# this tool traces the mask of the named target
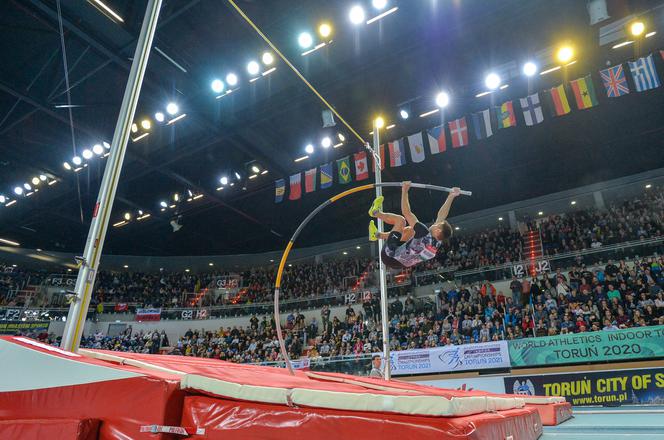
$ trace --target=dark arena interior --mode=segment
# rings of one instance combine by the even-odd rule
[[[504,440],[664,439],[664,0],[7,0],[0,2],[0,258],[0,439],[382,439],[386,438]]]

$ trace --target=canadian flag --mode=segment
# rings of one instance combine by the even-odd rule
[[[369,176],[368,163],[366,151],[362,151],[354,154],[355,168],[356,180],[363,180],[368,178]]]

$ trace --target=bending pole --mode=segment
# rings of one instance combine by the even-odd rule
[[[100,187],[99,193],[93,213],[83,256],[79,261],[80,267],[75,286],[75,295],[71,304],[60,348],[74,352],[78,350],[90,301],[105,237],[130,133],[130,129],[137,105],[162,2],[162,0],[149,0],[142,25],[112,141],[110,152]]]
[[[322,203],[309,214],[300,224],[291,237],[279,263],[275,284],[274,303],[274,314],[275,322],[281,355],[290,373],[294,375],[294,371],[286,350],[281,328],[280,319],[279,301],[281,284],[284,269],[287,259],[296,239],[307,224],[321,211],[326,207],[340,199],[357,192],[373,189],[377,187],[401,187],[403,182],[384,182],[364,185],[349,189],[330,198]],[[415,188],[446,192],[451,192],[453,188],[426,184],[412,183],[410,188]],[[473,192],[461,190],[459,194],[471,196]]]

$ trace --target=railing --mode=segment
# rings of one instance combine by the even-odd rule
[[[554,271],[558,268],[566,269],[572,266],[585,264],[589,266],[609,259],[618,260],[638,256],[637,251],[642,250],[641,255],[649,255],[663,251],[664,237],[656,237],[648,239],[636,240],[594,248],[589,248],[584,250],[544,256],[536,260],[536,264],[541,261],[550,261],[550,269]],[[417,286],[431,284],[428,280],[441,277],[454,280],[458,283],[471,283],[485,280],[494,281],[509,279],[514,275],[513,270],[514,266],[530,266],[533,262],[527,259],[522,261],[511,262],[499,265],[460,271],[455,267],[442,268],[416,273],[414,283]]]
[[[291,361],[295,367],[301,365],[313,371],[319,371],[349,374],[359,376],[368,376],[372,368],[372,359],[376,354],[380,355],[380,353],[375,353],[371,354],[365,354],[341,356],[329,357],[320,356],[315,358],[307,358]],[[277,361],[275,362],[263,362],[258,365],[286,368],[283,361]]]

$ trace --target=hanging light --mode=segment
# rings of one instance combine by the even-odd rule
[[[98,155],[102,155],[104,151],[104,149],[102,145],[100,144],[95,144],[92,150],[94,154]]]

